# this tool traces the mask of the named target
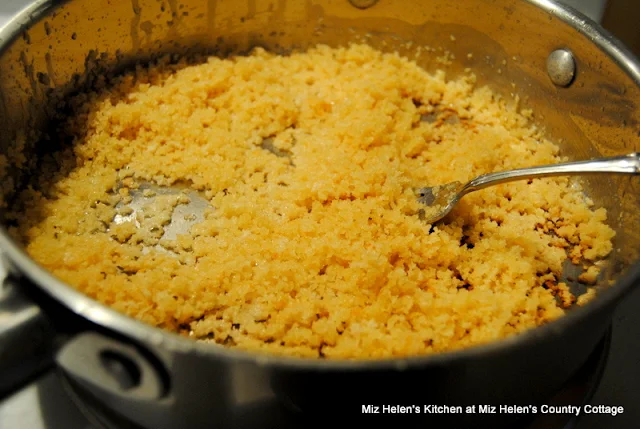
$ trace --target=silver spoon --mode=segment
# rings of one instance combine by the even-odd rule
[[[427,206],[420,216],[428,223],[434,223],[447,215],[464,195],[490,186],[521,179],[525,179],[564,175],[576,175],[596,173],[620,173],[636,175],[640,174],[640,153],[632,153],[628,155],[565,163],[546,165],[485,174],[477,177],[465,184],[458,181],[432,187],[426,187],[418,190],[419,197],[418,201]]]

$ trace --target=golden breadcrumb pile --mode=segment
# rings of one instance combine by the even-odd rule
[[[529,112],[518,112],[486,88],[476,88],[472,75],[450,81],[442,70],[431,74],[400,55],[382,53],[362,44],[343,48],[320,47],[282,57],[257,48],[248,56],[207,59],[198,64],[159,62],[104,83],[93,92],[76,96],[62,136],[73,143],[43,164],[38,185],[22,192],[13,233],[32,257],[63,281],[114,309],[147,323],[197,339],[247,350],[307,357],[342,358],[376,358],[445,352],[501,339],[559,318],[576,299],[560,279],[564,260],[591,263],[609,254],[614,231],[606,225],[605,209],[597,209],[567,177],[525,180],[492,187],[466,195],[448,218],[431,225],[420,219],[416,188],[467,180],[487,172],[563,161],[554,146],[530,123]],[[191,202],[186,193],[195,191],[211,205],[187,233],[168,238],[164,234],[175,210]],[[160,195],[147,188],[141,198],[149,203],[134,210],[128,206],[136,189],[147,182],[162,187],[181,186],[184,193]],[[598,271],[592,268],[582,278],[593,284]]]

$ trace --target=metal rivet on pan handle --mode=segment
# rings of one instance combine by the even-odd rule
[[[546,64],[548,74],[551,80],[555,85],[563,87],[569,86],[574,80],[576,69],[576,64],[572,53],[565,49],[559,49],[554,51],[548,56]]]
[[[349,0],[349,1],[353,6],[357,8],[364,9],[368,8],[374,5],[379,1],[377,0]]]

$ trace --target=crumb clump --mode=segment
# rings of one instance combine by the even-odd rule
[[[514,182],[471,193],[441,222],[431,225],[421,221],[414,189],[470,179],[483,173],[562,161],[558,147],[545,139],[524,113],[482,86],[477,88],[472,75],[450,80],[442,70],[431,74],[397,54],[384,54],[364,44],[340,48],[321,46],[282,57],[257,48],[248,56],[206,59],[199,64],[159,62],[124,75],[98,89],[75,97],[62,134],[75,142],[43,164],[37,184],[22,191],[13,234],[33,258],[65,282],[114,309],[146,323],[196,339],[252,351],[325,359],[364,359],[437,353],[478,345],[514,335],[561,317],[574,299],[560,279],[564,260],[595,261],[609,254],[614,231],[606,225],[606,210],[588,205],[580,189],[565,177]],[[148,247],[162,242],[162,232],[179,200],[169,199],[117,225],[114,218],[132,214],[119,208],[144,181],[166,186],[181,182],[206,195],[212,210],[186,233],[166,244],[172,253]]]
[[[597,282],[597,278],[600,273],[600,268],[594,265],[587,268],[583,273],[579,275],[578,280],[579,282],[590,285],[595,285]]]

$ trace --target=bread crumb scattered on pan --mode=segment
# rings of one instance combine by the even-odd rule
[[[592,285],[596,284],[598,275],[600,274],[600,267],[593,265],[588,267],[586,271],[579,275],[578,281],[585,284]]]
[[[477,87],[471,75],[452,81],[441,70],[431,74],[399,55],[382,53],[362,44],[342,48],[319,47],[282,57],[257,48],[251,55],[224,59],[212,57],[198,65],[163,61],[117,78],[110,89],[76,96],[73,115],[66,122],[63,137],[77,143],[57,155],[65,168],[43,172],[39,185],[46,193],[28,189],[21,193],[22,212],[14,214],[20,225],[14,232],[31,256],[55,275],[86,294],[137,320],[196,339],[252,351],[329,359],[404,356],[444,352],[498,340],[562,317],[573,298],[560,279],[565,259],[595,261],[609,254],[614,231],[606,225],[606,210],[588,207],[582,194],[566,176],[515,182],[468,194],[444,221],[431,226],[422,222],[414,189],[470,179],[487,172],[559,162],[558,147],[543,137],[525,115],[515,111],[487,88]],[[135,213],[135,219],[115,225],[116,205],[131,202],[130,192],[145,181],[164,185],[181,182],[210,196],[211,212],[187,234],[163,243],[162,232],[176,206],[187,201],[156,195],[152,204]],[[261,147],[266,139],[288,155],[280,156]],[[173,252],[163,252],[153,247],[160,242]],[[117,200],[95,204],[109,194]]]

